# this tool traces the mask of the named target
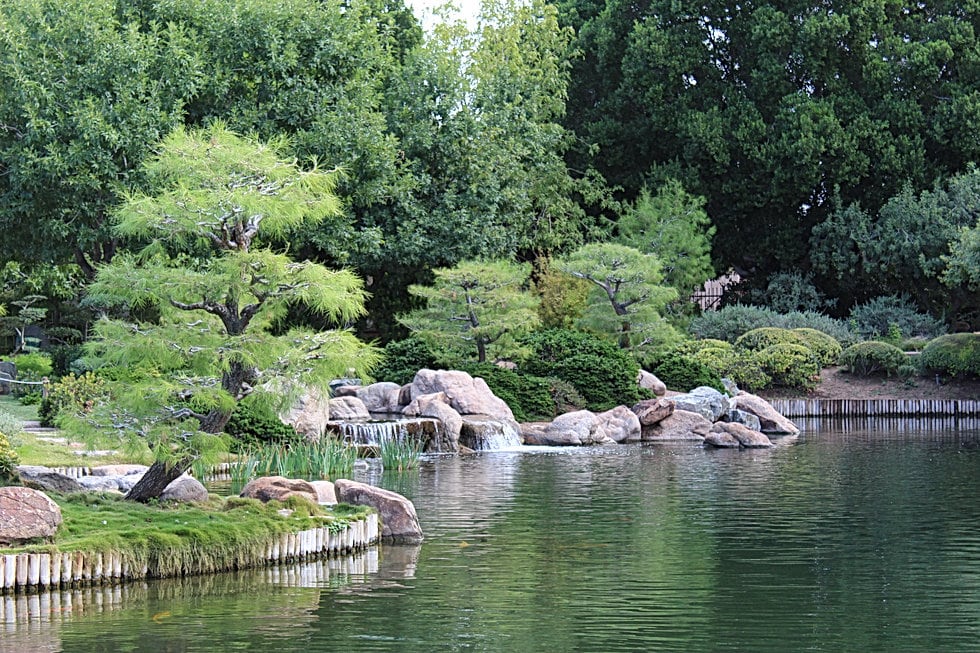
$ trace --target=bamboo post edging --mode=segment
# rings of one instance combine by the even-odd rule
[[[76,552],[0,554],[0,594],[49,590],[84,585],[108,584],[149,578],[149,568],[145,565],[137,569],[131,569],[118,552]],[[366,549],[380,542],[377,514],[371,513],[361,520],[349,522],[343,530],[333,531],[327,526],[282,534],[274,537],[261,553],[252,560],[240,561],[239,568],[325,557],[337,557]],[[191,570],[186,574],[202,573]]]
[[[974,400],[857,399],[797,399],[793,400],[776,399],[769,401],[776,411],[788,418],[799,417],[916,417],[929,416],[952,417],[973,417],[980,416],[980,401]]]

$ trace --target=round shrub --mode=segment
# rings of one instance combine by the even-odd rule
[[[5,484],[13,480],[16,476],[15,468],[18,463],[18,457],[7,437],[4,432],[0,431],[0,480]]]
[[[756,353],[756,359],[766,374],[770,376],[774,386],[794,388],[809,391],[815,388],[819,380],[819,372],[820,368],[816,357],[810,349],[800,344],[782,343],[769,346]]]
[[[843,368],[852,373],[861,376],[870,376],[883,373],[887,376],[898,373],[901,367],[908,363],[908,359],[902,350],[888,343],[877,341],[867,341],[852,345],[843,351],[840,357],[840,363]]]
[[[585,398],[588,410],[603,411],[619,405],[631,405],[648,395],[638,387],[639,365],[631,355],[612,343],[587,333],[572,330],[552,329],[529,334],[521,340],[530,350],[530,356],[520,364],[522,372],[537,377],[554,377],[572,384],[580,395]]]
[[[721,379],[721,375],[708,364],[700,360],[696,354],[691,354],[676,350],[672,350],[655,356],[649,362],[646,367],[672,390],[687,392],[697,387],[706,386],[725,392]]]
[[[23,423],[17,418],[3,410],[0,410],[0,431],[10,436],[18,435],[23,429]]]
[[[779,344],[792,344],[807,347],[806,341],[803,336],[792,330],[775,327],[763,327],[748,331],[735,340],[734,346],[738,349],[752,351],[760,351],[768,347]]]
[[[842,352],[842,348],[839,342],[831,336],[821,331],[811,328],[804,327],[791,330],[803,339],[805,345],[817,356],[819,363],[823,366],[836,365]]]
[[[728,349],[718,348],[705,348],[695,354],[696,358],[710,367],[718,373],[721,378],[731,380],[741,389],[752,391],[757,391],[769,386],[772,380],[759,362],[755,352],[743,351],[737,351],[729,347]]]
[[[232,450],[239,452],[252,446],[268,443],[280,443],[287,442],[296,438],[297,434],[293,427],[282,422],[272,410],[263,404],[246,398],[237,404],[224,429],[225,433],[232,437]]]
[[[400,385],[411,383],[419,369],[438,369],[440,366],[432,349],[421,338],[412,337],[402,340],[389,342],[384,348],[384,357],[382,362],[374,372],[376,380],[398,383]]]
[[[919,363],[922,369],[932,373],[944,374],[953,377],[980,377],[980,333],[960,333],[941,336],[931,341],[922,351],[919,358]]]
[[[861,339],[852,331],[847,322],[812,311],[798,311],[782,314],[769,309],[755,306],[733,305],[714,311],[706,311],[692,320],[688,331],[697,338],[714,338],[731,342],[750,330],[762,327],[774,327],[786,329],[804,328],[812,328],[830,335],[844,346],[857,342]]]

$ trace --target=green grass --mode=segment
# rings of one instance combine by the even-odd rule
[[[274,501],[264,504],[256,500],[233,497],[228,499],[213,498],[208,504],[148,505],[125,501],[121,497],[99,493],[81,493],[65,496],[51,495],[61,508],[64,521],[53,542],[41,543],[15,549],[2,549],[3,553],[38,552],[116,552],[127,563],[137,568],[147,564],[151,576],[167,576],[225,570],[248,564],[261,557],[267,547],[279,534],[298,531],[317,526],[335,527],[360,518],[370,512],[370,508],[343,506],[334,512],[300,498],[294,498],[282,503]],[[281,516],[278,511],[284,507],[295,510],[290,516]]]
[[[35,433],[22,432],[9,437],[11,443],[19,459],[19,464],[26,465],[41,465],[51,467],[95,466],[107,464],[133,463],[150,464],[153,460],[148,450],[142,457],[129,455],[121,452],[103,456],[83,456],[76,453],[81,449],[59,441],[54,442],[44,439],[49,436],[38,437]]]
[[[0,395],[0,410],[7,413],[21,421],[38,421],[38,405],[22,405],[19,400],[11,395]]]

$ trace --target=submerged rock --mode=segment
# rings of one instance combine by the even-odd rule
[[[712,426],[712,433],[723,433],[727,434],[735,439],[741,447],[748,448],[768,448],[774,445],[765,434],[751,429],[741,424],[734,423],[718,422]]]

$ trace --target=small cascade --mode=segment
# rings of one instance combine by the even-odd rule
[[[482,418],[468,415],[464,418],[459,440],[460,444],[476,451],[488,451],[516,449],[522,447],[522,441],[518,425],[512,422],[490,418]]]
[[[363,447],[379,447],[383,442],[413,440],[422,443],[424,449],[428,449],[429,445],[434,439],[438,426],[438,420],[427,418],[408,418],[407,419],[376,421],[353,421],[335,422],[331,424],[342,440]]]

